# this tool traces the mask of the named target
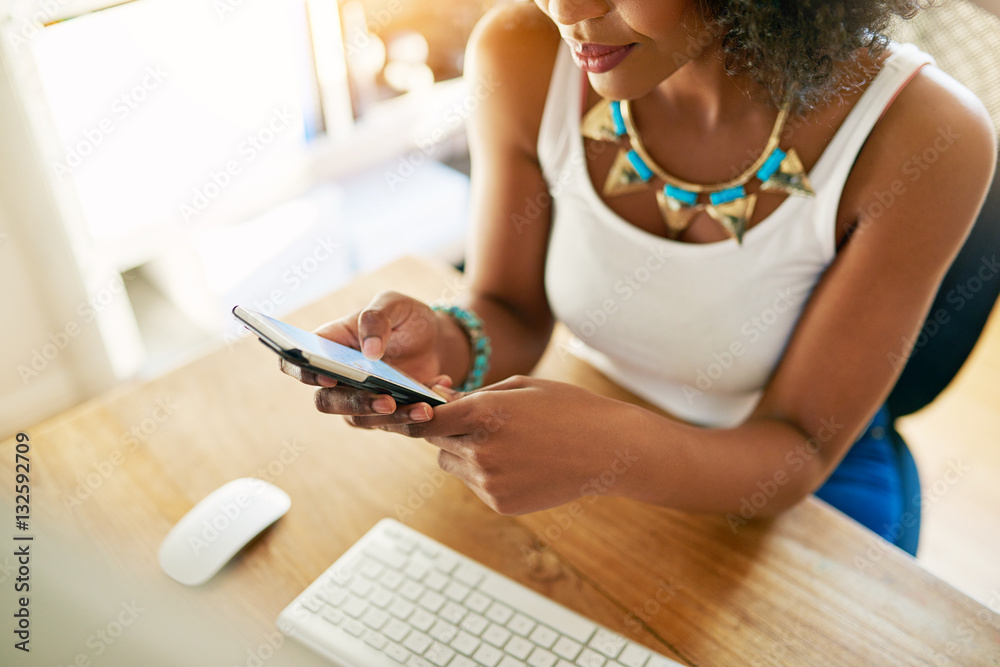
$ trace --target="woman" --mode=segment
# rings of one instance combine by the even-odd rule
[[[893,16],[913,13],[911,1],[747,2],[739,0],[539,0],[504,6],[483,19],[472,40],[466,76],[495,88],[470,124],[475,232],[468,259],[468,292],[459,308],[434,310],[399,293],[380,293],[366,309],[320,327],[318,333],[387,361],[452,397],[444,406],[396,406],[390,397],[363,394],[288,366],[285,371],[317,386],[316,407],[364,428],[380,428],[427,440],[440,448],[439,463],[499,513],[517,514],[553,507],[592,493],[612,494],[689,511],[727,514],[734,529],[748,516],[774,515],[815,492],[891,540],[902,512],[894,453],[879,432],[880,412],[939,283],[976,215],[995,167],[995,133],[981,102],[912,46],[892,44],[879,35]],[[556,318],[566,323],[578,339],[573,350],[613,379],[662,408],[669,417],[564,384],[525,377],[546,347]],[[626,451],[631,464],[611,487],[591,484]]]

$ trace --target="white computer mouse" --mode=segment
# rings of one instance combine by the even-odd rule
[[[256,536],[286,513],[292,503],[287,493],[273,485],[257,478],[241,478],[229,482],[211,493],[193,507],[170,531],[164,539],[159,550],[159,563],[166,574],[180,583],[193,586],[202,584],[213,576],[241,549]]]

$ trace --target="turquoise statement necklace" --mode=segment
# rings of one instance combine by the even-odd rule
[[[657,202],[669,236],[675,239],[688,228],[697,214],[703,210],[722,225],[729,236],[741,243],[756,202],[757,194],[747,194],[745,186],[755,176],[761,183],[759,190],[780,192],[800,196],[814,196],[814,192],[794,147],[784,151],[778,146],[787,118],[789,105],[783,105],[763,151],[754,163],[739,176],[729,181],[713,184],[694,184],[670,175],[652,159],[642,143],[632,117],[629,100],[603,100],[586,113],[581,123],[581,135],[594,140],[618,143],[620,147],[603,188],[604,196],[612,197],[655,187]],[[708,202],[699,202],[700,193],[706,193]]]

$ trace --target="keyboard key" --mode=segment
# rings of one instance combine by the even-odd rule
[[[467,597],[470,591],[468,587],[458,582],[452,582],[444,589],[444,595],[459,603]]]
[[[445,644],[449,644],[455,637],[458,634],[459,630],[456,626],[443,620],[438,620],[428,633],[431,637]]]
[[[574,660],[583,648],[582,645],[562,635],[552,647],[552,651],[557,655],[568,660]]]
[[[368,601],[373,605],[383,610],[393,599],[393,594],[380,586],[376,586],[375,590],[368,596]]]
[[[433,665],[425,659],[418,656],[411,656],[407,663],[407,667],[433,667]]]
[[[476,587],[484,577],[483,573],[479,568],[463,562],[453,574],[454,578],[470,587]]]
[[[511,633],[505,629],[494,624],[491,624],[489,628],[482,634],[482,639],[487,642],[499,648],[503,646],[511,637]]]
[[[595,650],[610,658],[616,658],[625,646],[626,641],[624,637],[612,633],[603,629],[598,629],[589,643],[590,647]]]
[[[503,655],[500,651],[493,647],[486,644],[481,644],[477,651],[473,656],[473,659],[485,667],[494,667],[499,662]]]
[[[386,571],[380,580],[380,584],[388,590],[395,590],[403,583],[404,578],[400,573],[391,571]]]
[[[653,654],[648,663],[643,667],[676,667],[677,663],[671,661],[659,655]]]
[[[330,608],[326,608],[321,611],[320,615],[321,617],[334,625],[339,625],[345,618],[344,614],[339,610]]]
[[[529,654],[534,650],[535,645],[523,637],[515,637],[508,642],[504,649],[507,653],[519,659],[526,659]]]
[[[368,604],[362,600],[350,595],[341,608],[343,612],[354,618],[360,618],[368,608]]]
[[[449,665],[449,667],[477,667],[474,661],[464,656],[458,655],[454,659]]]
[[[410,625],[424,632],[428,631],[436,621],[436,618],[431,614],[421,609],[417,609],[407,621]]]
[[[626,667],[644,667],[651,654],[650,651],[635,644],[630,643],[624,650],[618,660],[621,663]]]
[[[503,625],[512,617],[513,612],[510,608],[503,604],[495,601],[486,612],[485,616],[496,623]]]
[[[471,656],[481,643],[480,640],[465,632],[460,631],[455,638],[450,644],[451,648],[467,656]]]
[[[421,655],[432,645],[433,641],[426,635],[419,631],[414,630],[407,636],[402,645],[417,655]]]
[[[450,574],[458,564],[458,559],[455,555],[448,553],[443,553],[435,560],[434,567],[446,574]]]
[[[437,613],[441,618],[457,625],[465,616],[467,612],[463,607],[453,602],[447,602],[443,608]]]
[[[369,632],[365,634],[364,639],[365,643],[376,649],[381,650],[387,645],[388,641],[384,636],[376,632]]]
[[[606,661],[604,657],[588,648],[586,648],[577,659],[577,665],[584,667],[603,667]]]
[[[411,561],[403,571],[404,576],[406,576],[415,581],[420,581],[426,576],[429,570],[425,564],[419,561]]]
[[[485,618],[474,613],[469,613],[461,623],[461,627],[474,635],[478,636],[488,627],[489,623]]]
[[[411,601],[416,601],[425,591],[425,587],[414,581],[406,581],[399,590],[399,594]]]
[[[365,629],[361,623],[353,619],[346,619],[345,623],[341,627],[352,636],[359,637],[364,633]]]
[[[527,667],[525,663],[510,656],[506,655],[496,667]]]
[[[420,606],[432,612],[437,612],[444,604],[445,598],[439,594],[432,591],[427,591],[420,599],[418,603]]]
[[[391,641],[386,647],[384,653],[401,664],[405,664],[411,654],[401,646]]]
[[[444,667],[456,654],[454,650],[440,643],[435,642],[424,655],[424,658],[438,667]]]
[[[530,640],[537,645],[546,648],[551,648],[558,637],[557,633],[547,627],[539,625],[535,629],[529,636]]]
[[[507,624],[508,629],[517,634],[523,636],[528,636],[528,635],[536,625],[536,622],[517,612]]]
[[[374,630],[380,630],[390,618],[386,612],[376,608],[370,608],[361,619],[363,623]]]
[[[363,599],[367,597],[373,588],[373,584],[365,579],[361,578],[357,578],[349,585],[348,590],[358,597]]]
[[[388,608],[388,612],[399,619],[404,620],[408,618],[413,613],[415,606],[411,603],[405,600],[398,598],[396,598]]]
[[[531,667],[552,667],[556,662],[558,658],[550,652],[537,646],[529,658],[528,657],[527,664]]]
[[[423,584],[434,591],[441,592],[449,582],[449,579],[439,572],[431,571],[423,580]]]
[[[465,606],[474,611],[481,614],[490,606],[491,599],[475,590],[464,602]]]
[[[321,590],[318,596],[329,604],[335,607],[339,607],[346,599],[348,595],[347,591],[343,588],[338,586],[332,585]]]
[[[396,619],[391,619],[381,631],[384,634],[390,639],[396,642],[402,641],[403,638],[411,631],[409,626]]]
[[[371,560],[366,560],[361,566],[360,571],[365,577],[371,580],[375,580],[383,573],[384,569],[380,564]]]

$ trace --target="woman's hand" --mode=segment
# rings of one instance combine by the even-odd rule
[[[459,364],[468,357],[468,342],[456,323],[444,313],[438,313],[422,302],[395,292],[381,292],[365,309],[320,326],[314,333],[335,342],[361,350],[367,359],[381,359],[415,379],[429,386],[439,385],[450,386],[451,380],[442,371],[445,357],[460,357]],[[353,417],[349,421],[354,425],[363,426],[365,416],[388,414],[395,424],[431,419],[431,407],[425,403],[413,404],[398,410],[394,398],[340,385],[330,377],[318,375],[281,360],[281,371],[307,384],[324,388],[316,391],[316,407],[323,412]]]
[[[549,508],[589,495],[619,492],[636,460],[627,444],[634,435],[634,411],[639,408],[563,383],[516,376],[468,394],[455,394],[449,403],[435,408],[432,421],[416,424],[399,424],[386,417],[369,418],[366,424],[413,437],[421,437],[440,448],[439,465],[446,472],[460,478],[488,505],[501,514],[520,514]]]

